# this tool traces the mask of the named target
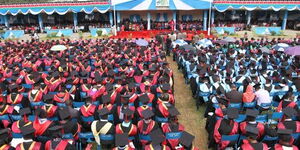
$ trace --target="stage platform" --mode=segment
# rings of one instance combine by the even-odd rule
[[[143,38],[147,39],[153,37],[154,37],[158,34],[167,33],[169,34],[173,32],[174,31],[168,30],[148,30],[144,31],[119,31],[117,34],[117,36],[112,36],[109,38]],[[197,32],[193,31],[181,31],[181,33],[187,32],[188,33],[198,34],[202,34],[201,33],[205,35],[205,37],[208,37],[207,32],[208,31],[196,31]]]

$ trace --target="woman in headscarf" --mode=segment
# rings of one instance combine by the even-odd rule
[[[243,103],[248,103],[253,102],[254,98],[255,100],[255,95],[253,91],[253,86],[252,85],[248,85],[246,90],[243,94],[242,101],[243,99]]]

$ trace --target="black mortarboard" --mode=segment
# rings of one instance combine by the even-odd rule
[[[29,124],[29,125],[21,127],[21,131],[23,136],[33,134],[35,131],[35,129],[34,129],[32,124]]]
[[[72,71],[71,74],[71,76],[77,76],[78,74],[78,72],[76,71]]]
[[[64,127],[62,126],[56,125],[48,129],[51,131],[57,131],[62,129]]]
[[[228,105],[228,100],[224,98],[217,98],[217,100],[219,104]]]
[[[106,91],[111,91],[113,88],[113,84],[109,83],[108,83],[105,85]]]
[[[101,108],[103,109],[98,110],[98,114],[101,116],[104,116],[109,114],[109,110],[106,108]]]
[[[144,104],[148,103],[150,99],[149,98],[147,94],[142,94],[144,95],[139,96],[139,99],[142,104]]]
[[[102,103],[109,103],[111,100],[110,96],[107,94],[105,95],[104,95],[100,98],[102,98]]]
[[[152,117],[153,115],[154,117],[154,113],[149,109],[145,109],[147,110],[142,111],[142,114],[145,119],[148,119]]]
[[[237,108],[228,108],[227,111],[227,117],[230,119],[236,119],[238,117],[239,111]]]
[[[289,135],[293,133],[293,131],[289,129],[278,129],[277,132],[278,134],[285,135]]]
[[[285,116],[288,116],[286,117],[290,118],[296,115],[297,113],[295,109],[290,107],[287,107],[282,110]]]
[[[68,108],[62,108],[64,109],[59,109],[58,111],[59,117],[62,121],[63,120],[67,119],[71,116],[69,111]]]
[[[10,78],[14,81],[16,81],[18,78],[19,77],[13,76]]]
[[[22,115],[27,115],[31,113],[31,109],[28,107],[20,109],[19,114]]]
[[[55,78],[59,76],[59,72],[57,71],[55,72],[51,75]]]
[[[0,141],[7,139],[9,136],[9,131],[11,131],[7,128],[3,129],[1,129],[0,132]]]
[[[53,99],[54,95],[50,94],[47,94],[43,96],[43,100],[45,101],[49,101]]]
[[[159,128],[155,130],[150,133],[150,138],[151,136],[152,143],[151,143],[153,146],[161,144],[165,139],[163,132],[162,133],[161,128],[160,130]]]
[[[162,83],[161,88],[163,91],[167,91],[171,89],[170,84],[163,84]]]
[[[9,87],[10,91],[12,91],[18,88],[18,85],[16,84],[11,85]]]
[[[95,75],[95,82],[99,83],[100,82],[104,79],[99,75]],[[99,73],[98,72],[98,74],[99,74]]]
[[[87,76],[88,73],[86,71],[82,71],[81,73],[80,71],[80,76],[83,77]]]
[[[122,110],[122,113],[126,114],[125,115],[129,116],[133,115],[134,111],[130,110],[132,109],[127,108],[127,109]]]
[[[181,114],[180,113],[175,107],[170,107],[168,110],[171,117],[174,117]]]
[[[259,130],[255,127],[250,126],[246,126],[246,136],[249,137],[253,137],[251,138],[256,139],[259,133]]]
[[[180,144],[181,144],[186,147],[190,147],[191,146],[193,141],[195,137],[195,136],[192,135],[185,131],[181,133],[183,134],[182,135],[179,140]]]
[[[132,82],[128,84],[128,88],[131,89],[135,88],[136,86],[137,85],[133,82]]]
[[[116,134],[115,137],[115,142],[116,146],[124,146],[128,145],[128,134],[126,133],[122,133],[124,134]]]
[[[107,72],[108,76],[114,76],[115,73],[114,70],[110,70]]]
[[[257,110],[253,109],[247,109],[246,111],[246,115],[252,117],[254,117],[255,118],[259,113]]]

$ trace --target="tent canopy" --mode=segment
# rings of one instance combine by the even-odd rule
[[[4,15],[9,14],[16,15],[19,13],[21,13],[25,15],[29,13],[35,15],[39,14],[39,13],[43,12],[49,15],[53,14],[54,13],[58,13],[59,15],[63,15],[70,11],[76,13],[80,12],[84,12],[90,15],[93,11],[97,11],[101,13],[104,13],[110,9],[110,4],[107,2],[85,2],[83,3],[49,3],[29,4],[20,4],[4,5],[0,5],[0,15]]]
[[[118,10],[158,10],[162,8],[160,8],[159,8],[158,4],[161,3],[168,4],[163,7],[163,8],[169,10],[186,10],[205,9],[209,9],[211,0],[125,0],[125,2],[121,3],[120,4],[119,0],[113,0],[112,3],[113,6],[115,3],[115,9]]]
[[[242,1],[217,1],[215,2],[214,3],[214,7],[217,11],[222,12],[223,12],[229,9],[236,9],[234,10],[240,9],[244,9],[250,11],[252,11],[256,9],[265,10],[271,10],[275,11],[286,10],[291,11],[295,10],[299,10],[300,6],[300,2],[292,1],[293,2],[283,1]]]

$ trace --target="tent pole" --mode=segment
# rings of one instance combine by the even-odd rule
[[[116,17],[116,13],[115,4],[114,7],[114,27],[115,33],[114,33],[116,37],[117,33],[117,28]]]
[[[211,9],[212,5],[210,4],[213,2],[210,1],[209,13],[208,24],[208,35],[210,35],[211,31],[211,13],[212,9],[211,11],[212,7]]]

